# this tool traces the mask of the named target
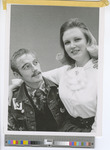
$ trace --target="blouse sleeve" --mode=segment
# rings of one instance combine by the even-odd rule
[[[62,77],[69,66],[67,65],[64,66],[56,69],[55,69],[45,72],[43,72],[43,76],[52,81],[56,84],[59,85],[59,84],[61,77]]]

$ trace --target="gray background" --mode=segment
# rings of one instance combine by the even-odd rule
[[[13,5],[11,11],[11,17],[10,48],[10,56],[17,50],[21,48],[26,48],[28,49],[37,51],[38,58],[40,62],[42,70],[43,71],[49,70],[61,66],[61,64],[60,63],[56,61],[56,55],[57,53],[62,51],[59,41],[60,29],[61,25],[66,21],[71,18],[80,18],[88,27],[97,40],[98,40],[99,20],[99,8],[70,7],[50,6],[24,6],[16,5],[18,6]],[[14,77],[11,70],[10,71],[10,79],[14,78]]]

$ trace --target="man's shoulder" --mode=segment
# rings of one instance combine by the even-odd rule
[[[17,97],[19,93],[20,89],[20,87],[18,87],[14,89],[13,92],[13,97]]]
[[[22,102],[26,99],[26,95],[25,91],[24,84],[21,84],[21,86],[16,88],[17,89],[14,89],[12,98],[11,102],[11,106],[12,106],[14,110],[19,110],[21,108]]]
[[[59,86],[52,81],[44,77],[44,79],[46,86],[51,87],[49,88],[54,87],[58,88],[57,87]]]
[[[15,98],[19,96],[20,95],[22,95],[25,90],[24,88],[24,84],[23,82],[20,86],[16,87],[13,91],[13,97],[11,98]]]

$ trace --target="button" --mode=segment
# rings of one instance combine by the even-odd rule
[[[86,124],[88,124],[88,121],[86,121]]]
[[[75,72],[77,76],[79,73],[80,72],[76,70]]]
[[[43,98],[46,98],[46,96],[43,96]]]
[[[30,127],[33,129],[36,127],[32,126]]]
[[[84,123],[82,120],[81,122],[82,126]]]
[[[25,101],[28,102],[28,99]]]
[[[30,111],[30,114],[33,114],[33,111]]]
[[[15,126],[13,126],[12,128],[14,131],[15,127]]]
[[[23,110],[22,108],[21,113],[24,113],[24,109]]]
[[[18,129],[21,131],[24,129],[21,127]]]
[[[65,108],[60,108],[60,112],[63,113],[65,112]]]
[[[25,115],[24,117],[25,121],[27,118]]]
[[[46,100],[43,99],[43,103],[46,103]]]

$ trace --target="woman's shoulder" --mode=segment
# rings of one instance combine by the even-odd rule
[[[59,69],[63,70],[67,70],[72,67],[69,65],[65,65],[60,67],[59,68]]]
[[[65,74],[65,73],[69,71],[67,70],[71,70],[69,69],[74,68],[70,65],[66,65],[62,66],[56,69],[56,70],[58,73],[58,74],[62,75],[60,74]]]
[[[61,77],[65,74],[66,74],[66,71],[71,67],[69,65],[65,65],[63,66],[62,66],[58,68],[45,72],[43,72],[43,76],[53,81],[54,80],[52,79],[57,80],[59,81]],[[55,80],[54,82],[56,83]]]
[[[70,65],[65,65],[51,70],[49,71],[43,72],[43,74],[47,73],[45,74],[49,73],[53,73],[58,72],[56,73],[61,73],[69,69],[70,67]]]

